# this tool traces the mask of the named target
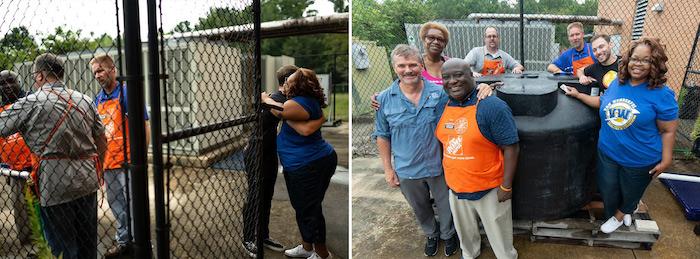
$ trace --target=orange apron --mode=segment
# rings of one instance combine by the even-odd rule
[[[42,147],[36,153],[32,153],[31,158],[34,165],[33,169],[30,175],[31,178],[34,183],[34,187],[38,198],[40,198],[39,183],[39,174],[41,162],[45,160],[60,160],[64,159],[87,160],[92,160],[95,164],[96,172],[99,185],[103,185],[103,172],[101,163],[98,154],[94,154],[81,157],[64,157],[56,156],[46,157],[35,154],[42,154],[46,148],[56,132],[65,121],[72,109],[73,109],[80,113],[84,118],[88,116],[86,113],[77,107],[71,99],[67,99],[57,93],[53,90],[49,90],[49,92],[55,94],[60,99],[69,104],[65,111],[49,133]]]
[[[447,106],[437,126],[435,134],[438,139],[443,145],[443,167],[447,184],[450,189],[458,193],[471,193],[491,189],[499,186],[503,180],[503,153],[499,146],[491,142],[482,135],[477,125],[476,116],[477,105],[462,107],[453,107]]]
[[[481,73],[483,75],[496,75],[505,73],[505,68],[503,64],[503,60],[501,59],[490,60],[485,57],[484,58],[483,63],[483,67]]]
[[[584,49],[586,49],[588,53],[588,56],[584,58],[577,60],[573,60],[573,54],[572,56],[572,60],[573,72],[574,76],[577,76],[577,71],[581,68],[594,64],[595,62],[592,58],[590,50],[590,48],[586,48],[586,46],[584,43]]]
[[[21,134],[20,133],[16,133],[4,138],[0,137],[0,157],[4,163],[7,163],[10,167],[10,169],[19,171],[24,170],[28,168],[32,168],[31,152],[25,142]],[[0,108],[0,112],[12,105],[10,103],[3,108]]]
[[[103,163],[104,170],[122,168],[122,166],[125,161],[124,156],[125,140],[124,136],[128,136],[128,122],[124,120],[122,115],[123,111],[120,102],[120,98],[115,98],[98,104],[97,109],[101,119],[105,127],[105,133],[107,140],[107,149]],[[129,153],[128,142],[127,140],[126,154],[128,157]],[[125,125],[125,132],[122,131],[123,125]]]

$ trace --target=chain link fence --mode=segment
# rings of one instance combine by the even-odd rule
[[[697,59],[690,56],[697,41],[696,32],[700,19],[695,13],[700,11],[700,3],[679,0],[669,1],[639,0],[633,1],[593,0],[578,1],[572,0],[524,1],[524,24],[523,51],[521,51],[520,20],[520,10],[517,2],[507,1],[414,1],[410,3],[389,0],[385,1],[359,0],[353,2],[352,74],[353,130],[353,156],[368,156],[377,154],[376,143],[371,138],[374,128],[374,112],[370,107],[371,95],[389,87],[396,78],[392,68],[389,53],[398,44],[410,44],[424,51],[424,41],[419,35],[420,25],[431,20],[445,24],[450,34],[442,55],[449,57],[465,58],[471,48],[484,46],[484,31],[488,26],[497,28],[500,38],[500,49],[508,53],[525,67],[526,71],[543,71],[562,52],[570,47],[566,32],[567,23],[583,22],[586,42],[595,34],[610,34],[613,54],[620,56],[634,39],[644,36],[657,37],[665,45],[668,57],[667,85],[673,89],[676,94],[680,110],[680,120],[675,148],[678,154],[688,156],[694,140],[698,138],[698,105],[700,99],[697,88]]]
[[[4,167],[0,192],[1,213],[0,218],[0,257],[13,258],[61,256],[65,258],[93,258],[104,255],[120,243],[127,244],[131,241],[128,171],[125,106],[119,101],[124,100],[123,84],[116,79],[122,76],[120,26],[117,22],[119,10],[116,2],[105,1],[75,2],[49,5],[41,1],[16,0],[0,2],[0,10],[4,21],[0,26],[0,65],[4,75],[0,81],[4,111],[0,116],[2,160]],[[71,17],[78,15],[91,23],[88,28]],[[113,59],[90,62],[96,57],[109,53]],[[102,12],[79,12],[91,8],[98,9]],[[101,152],[105,152],[102,160],[98,161]]]
[[[260,151],[261,133],[256,101],[260,91],[256,63],[260,59],[256,47],[261,42],[256,30],[259,1],[210,1],[195,8],[205,8],[190,32],[177,32],[180,26],[162,25],[182,14],[181,7],[166,1],[148,1],[157,4],[160,37],[157,41],[159,70],[155,75],[160,81],[157,93],[143,89],[147,101],[143,113],[132,115],[158,125],[162,132],[151,132],[162,146],[163,159],[148,155],[160,171],[150,181],[164,183],[163,203],[158,202],[158,193],[146,192],[152,205],[133,207],[130,184],[129,137],[126,82],[137,78],[125,76],[124,31],[124,12],[122,2],[90,0],[65,2],[14,0],[0,3],[3,21],[0,25],[0,71],[0,83],[4,110],[0,115],[2,174],[0,182],[0,258],[50,257],[75,258],[98,258],[133,254],[133,211],[150,212],[150,221],[157,221],[148,232],[160,233],[154,239],[158,249],[167,249],[164,257],[187,258],[240,258],[255,255],[262,257],[260,222]],[[142,44],[144,75],[152,75],[146,61],[150,53],[146,43]],[[150,96],[154,94],[161,104],[151,105]],[[244,241],[258,245],[244,249]],[[153,81],[145,80],[147,90]],[[102,150],[106,155],[99,159]]]

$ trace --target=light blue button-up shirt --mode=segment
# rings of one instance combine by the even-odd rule
[[[417,107],[400,91],[398,79],[389,88],[381,92],[377,98],[381,106],[376,113],[374,138],[378,137],[390,140],[394,167],[399,179],[416,179],[439,176],[443,173],[441,161],[441,145],[435,136],[434,132],[448,99],[448,95],[444,91],[442,87],[423,79],[424,87]]]

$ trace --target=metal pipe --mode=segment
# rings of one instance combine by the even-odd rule
[[[185,129],[178,131],[162,136],[162,141],[165,143],[183,139],[227,128],[244,124],[250,122],[256,121],[257,117],[254,115],[247,115],[231,120],[225,122],[217,123],[199,127],[193,128]],[[259,100],[260,91],[258,91],[257,96]]]
[[[2,175],[10,177],[17,177],[25,179],[28,179],[30,174],[30,172],[24,171],[18,171],[7,168],[0,168],[0,175]]]
[[[261,32],[261,38],[269,38],[304,35],[323,33],[347,33],[349,29],[349,13],[341,13],[324,16],[318,16],[276,21],[271,21],[259,24]],[[180,33],[175,33],[165,36],[165,39],[194,38],[221,38],[228,39],[238,35],[245,37],[251,33],[251,29],[257,25],[244,24],[233,26]]]
[[[257,166],[253,167],[258,169],[253,173],[257,175],[255,184],[257,188],[257,202],[256,206],[257,210],[256,225],[256,248],[257,246],[256,257],[260,259],[264,258],[263,243],[263,233],[262,229],[265,227],[260,217],[263,213],[263,209],[262,202],[264,193],[263,188],[263,178],[262,168],[264,163],[262,154],[263,150],[262,145],[263,137],[262,132],[263,118],[260,112],[263,106],[260,96],[262,90],[261,81],[261,0],[253,0],[253,16],[254,31],[253,35],[254,45],[254,86],[255,114],[257,121],[257,126],[254,131],[254,145],[257,162]],[[252,222],[244,222],[244,224],[252,224]],[[248,173],[250,178],[251,172]]]
[[[700,177],[698,176],[683,175],[679,174],[666,173],[663,173],[659,174],[658,178],[663,179],[675,180],[691,182],[700,183]]]
[[[621,26],[624,24],[622,20],[618,19],[611,19],[602,17],[594,16],[570,15],[561,15],[539,14],[527,14],[523,17],[529,21],[538,20],[544,20],[557,23],[561,23],[580,22],[587,25],[608,25]],[[505,14],[483,13],[472,13],[466,18],[477,20],[485,19],[506,20],[516,21],[520,19],[519,14]]]
[[[156,0],[147,0],[148,28],[148,45],[149,85],[151,109],[151,136],[154,189],[155,196],[156,238],[156,252],[157,258],[170,258],[169,225],[165,216],[167,207],[166,207],[164,194],[166,192],[164,184],[163,161],[161,120],[160,103],[160,84],[159,77],[160,73],[159,64],[159,49]]]
[[[124,30],[124,42],[127,85],[130,89],[127,93],[128,102],[127,107],[128,113],[135,116],[128,116],[129,124],[129,137],[131,160],[131,175],[133,211],[133,218],[134,258],[152,258],[150,239],[148,181],[146,162],[147,163],[145,128],[145,120],[141,115],[144,111],[145,104],[144,99],[144,85],[139,15],[139,0],[123,0]]]
[[[524,36],[524,32],[525,28],[524,27],[524,0],[520,0],[519,2],[520,8],[520,64],[525,67],[525,55],[524,40],[525,42]]]

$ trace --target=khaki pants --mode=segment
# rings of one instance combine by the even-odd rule
[[[449,196],[450,206],[454,220],[455,227],[461,242],[462,256],[466,259],[478,257],[480,253],[481,241],[477,220],[481,219],[490,244],[497,258],[517,258],[517,252],[513,246],[513,234],[511,200],[503,202],[498,202],[497,191],[498,190],[494,189],[480,199],[472,201],[473,200],[459,199],[451,190]]]

